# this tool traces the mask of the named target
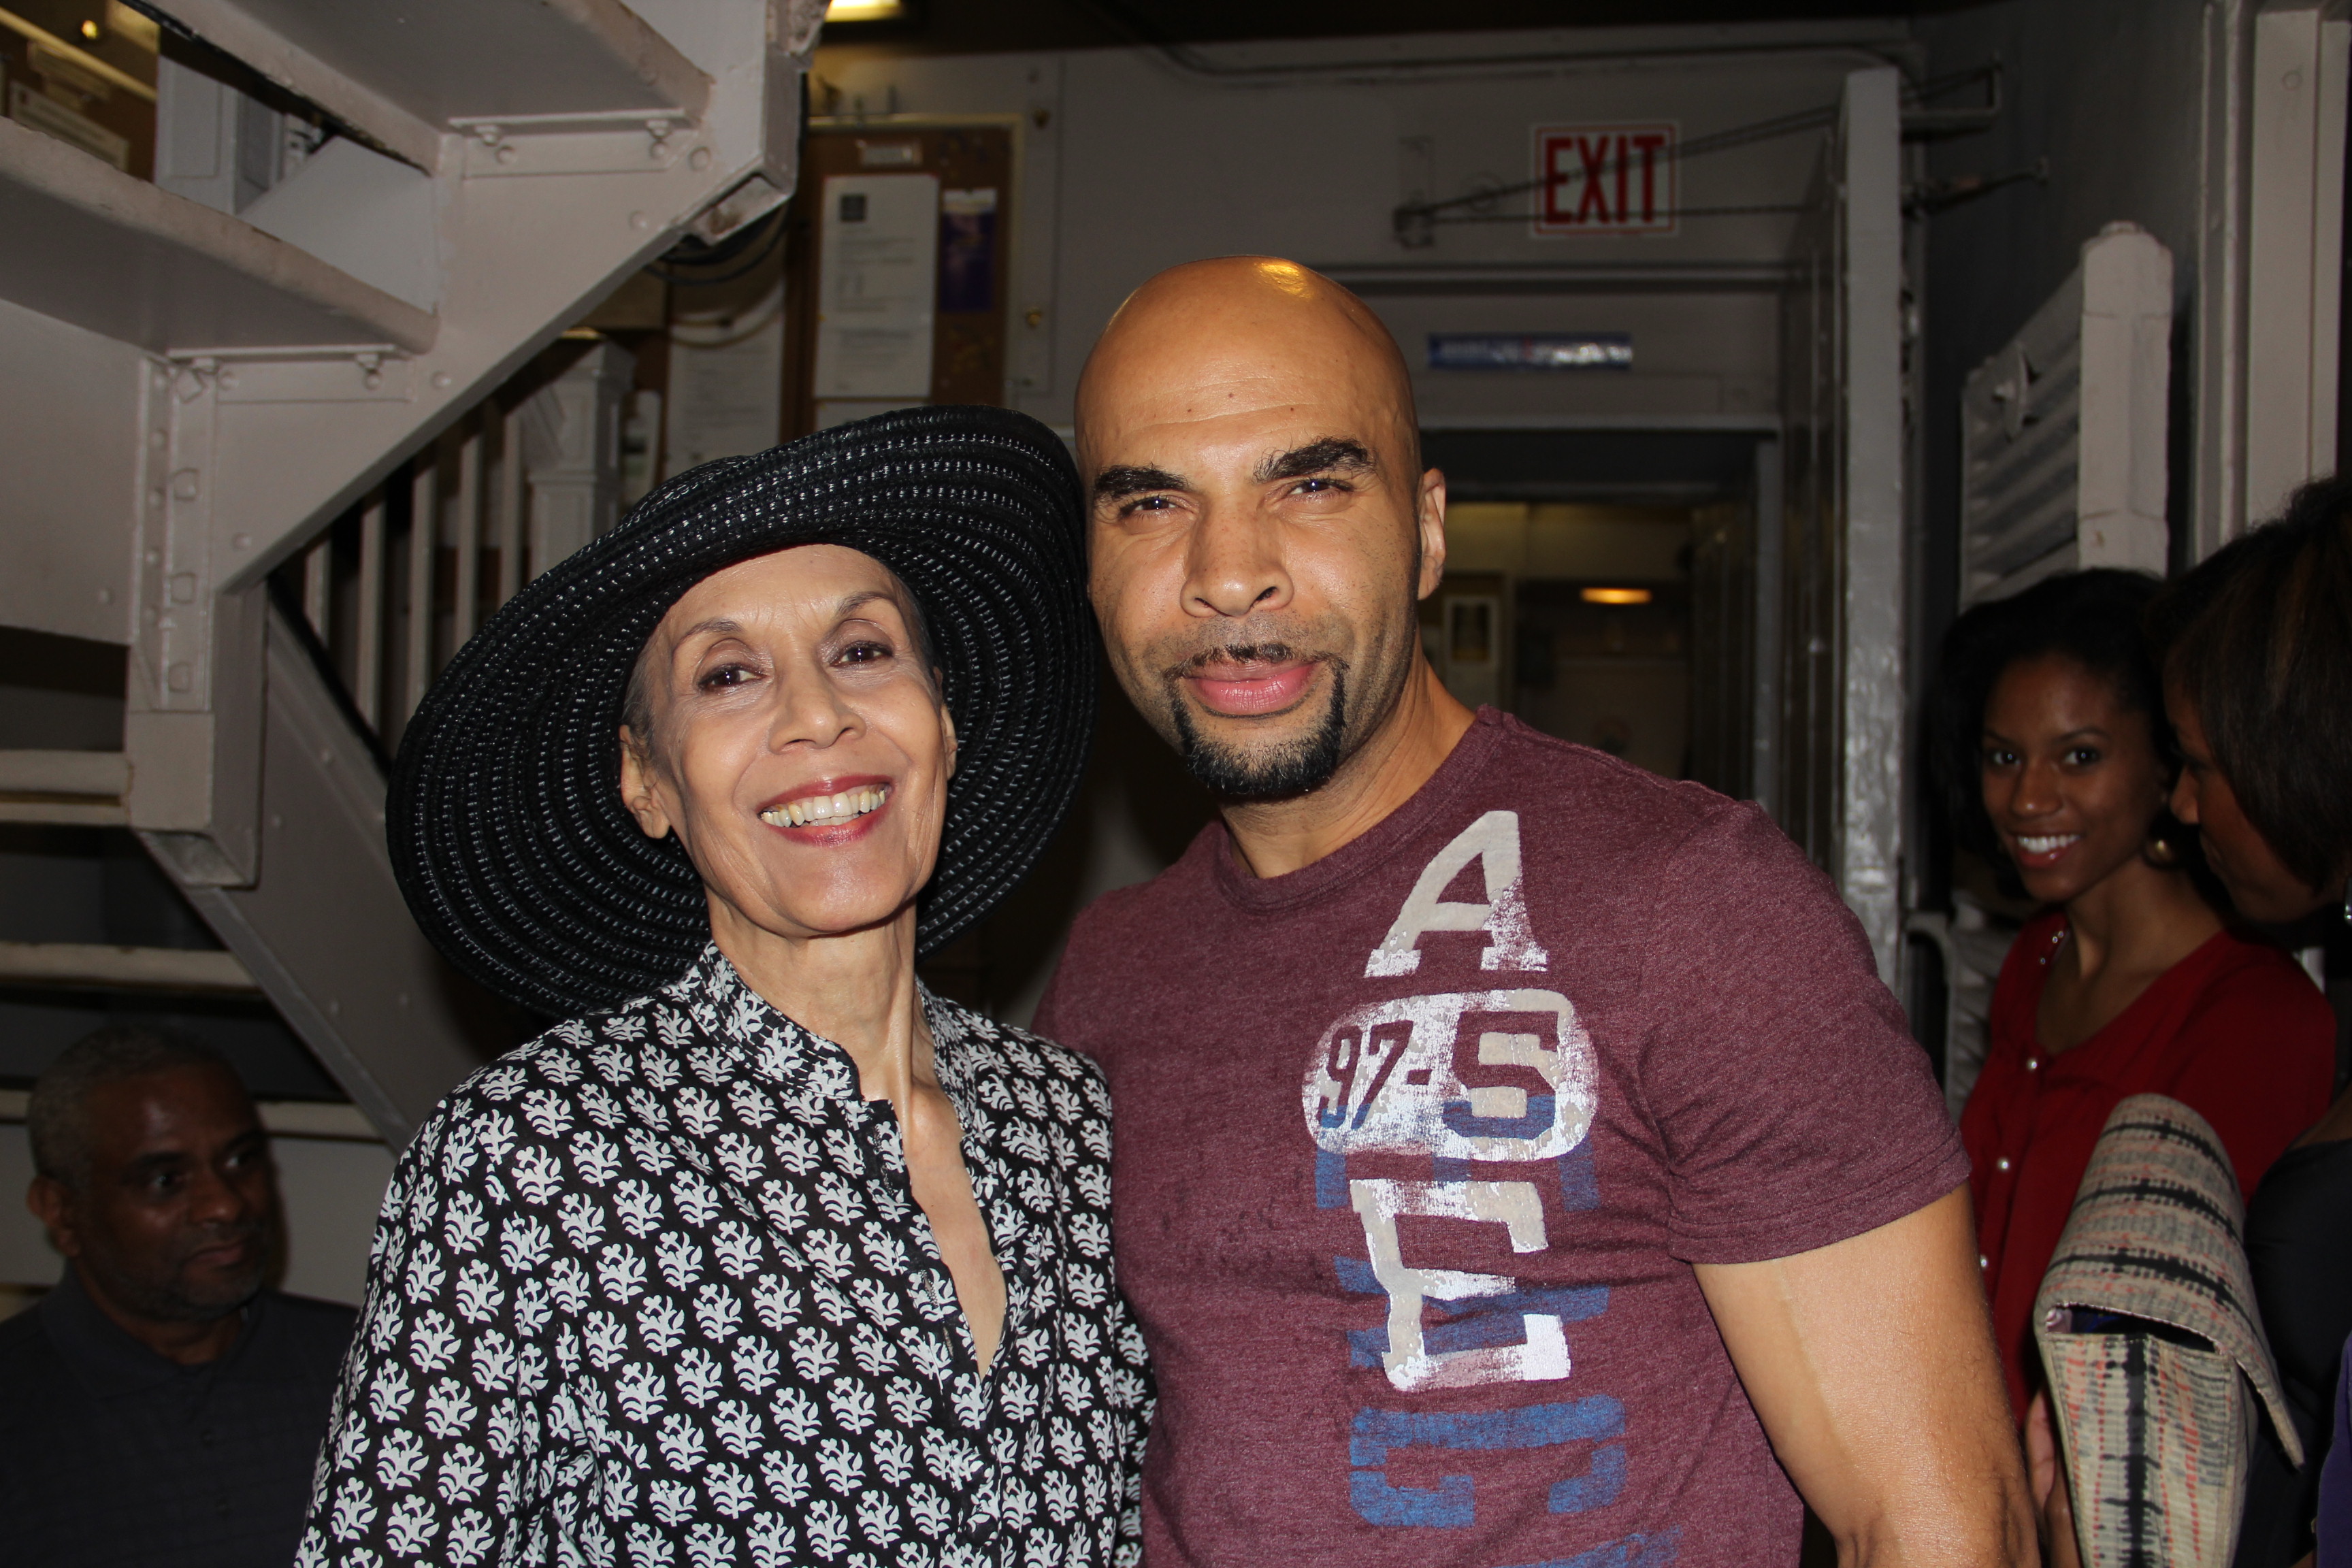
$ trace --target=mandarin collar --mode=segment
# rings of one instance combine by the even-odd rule
[[[860,1103],[863,1099],[855,1062],[845,1048],[784,1015],[751,988],[713,940],[681,977],[659,994],[661,1000],[685,1014],[698,1035],[764,1076],[809,1094]],[[933,1040],[934,1068],[943,1089],[961,1112],[968,1100],[976,1042],[951,1008],[945,1006],[918,980],[918,999]],[[678,1039],[656,1022],[658,1043],[682,1048],[690,1060],[694,1043]]]
[[[263,1325],[268,1290],[260,1290],[243,1307],[244,1321],[229,1349],[214,1361],[190,1365],[174,1363],[139,1341],[106,1314],[80,1285],[77,1271],[69,1263],[59,1282],[36,1306],[43,1326],[79,1382],[100,1397],[135,1394],[161,1385],[235,1377]]]

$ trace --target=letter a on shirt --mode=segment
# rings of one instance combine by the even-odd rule
[[[1533,938],[1521,888],[1522,873],[1517,813],[1499,809],[1485,814],[1447,845],[1426,867],[1382,942],[1370,955],[1364,972],[1367,978],[1411,974],[1420,968],[1418,942],[1428,931],[1486,931],[1490,938],[1480,961],[1483,968],[1543,971],[1549,957]],[[1482,863],[1488,902],[1477,904],[1442,901],[1442,893],[1474,859]]]

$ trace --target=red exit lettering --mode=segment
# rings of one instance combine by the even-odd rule
[[[1535,179],[1539,182],[1532,229],[1538,236],[1656,234],[1675,232],[1678,127],[1673,122],[1620,122],[1535,128]]]

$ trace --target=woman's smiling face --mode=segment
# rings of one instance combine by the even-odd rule
[[[668,611],[640,655],[632,709],[649,733],[622,728],[624,800],[650,837],[677,831],[711,897],[714,931],[740,921],[776,937],[834,935],[885,923],[907,909],[930,876],[938,853],[954,747],[953,724],[919,647],[907,590],[880,562],[845,546],[804,545],[742,562],[700,581]]]
[[[2017,661],[2001,671],[1986,702],[1980,753],[1982,798],[1992,825],[2032,897],[2047,903],[2063,903],[2094,887],[2141,855],[2149,829],[2162,807],[2168,781],[2155,748],[2149,719],[2121,703],[2114,682],[2061,654]]]

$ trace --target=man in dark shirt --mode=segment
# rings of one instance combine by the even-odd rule
[[[335,1374],[353,1329],[350,1309],[279,1294],[263,1285],[278,1227],[278,1199],[266,1137],[242,1085],[224,1061],[204,1047],[133,1029],[104,1029],[71,1046],[35,1085],[27,1118],[37,1173],[27,1201],[69,1263],[61,1283],[34,1308],[0,1326],[0,1564],[281,1568],[293,1555]]]

